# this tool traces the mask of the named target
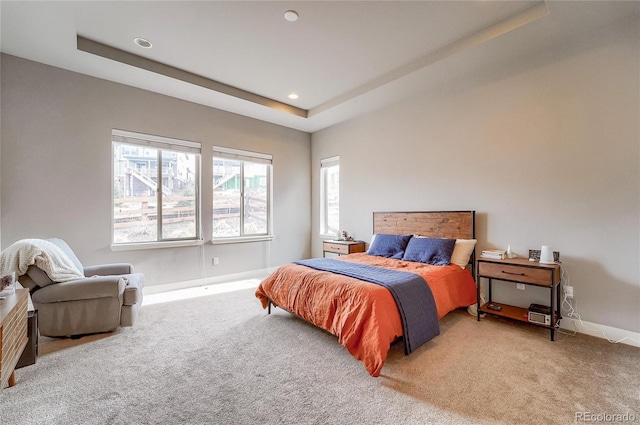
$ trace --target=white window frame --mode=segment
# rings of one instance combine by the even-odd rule
[[[325,237],[334,237],[339,235],[339,229],[335,229],[335,232],[329,229],[328,216],[328,201],[327,178],[327,169],[331,167],[339,167],[340,159],[338,155],[333,157],[327,158],[321,160],[320,171],[320,236]]]
[[[111,197],[111,249],[115,251],[122,250],[160,248],[202,245],[201,218],[201,143],[123,130],[113,129],[112,134],[111,165],[112,174],[111,183],[112,190]],[[195,225],[195,237],[172,239],[162,237],[162,185],[159,185],[156,194],[158,225],[157,239],[155,241],[114,243],[114,215],[115,195],[113,182],[115,177],[114,172],[114,146],[115,142],[144,147],[150,147],[158,149],[157,165],[158,163],[158,182],[162,181],[161,151],[166,150],[196,154],[195,187],[196,208]]]
[[[211,244],[221,244],[263,241],[269,241],[273,239],[273,231],[272,227],[273,219],[272,215],[273,195],[273,156],[269,154],[260,153],[218,146],[213,146],[213,153],[211,165],[213,168],[213,163],[216,158],[235,160],[241,162],[241,173],[240,181],[242,181],[240,197],[240,236],[216,237],[213,234],[213,227],[212,225]],[[263,234],[256,234],[244,235],[244,192],[245,188],[244,179],[244,161],[254,163],[267,164],[268,175],[267,180],[267,232]],[[213,223],[214,215],[213,209],[211,219]]]

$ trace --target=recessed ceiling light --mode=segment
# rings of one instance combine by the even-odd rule
[[[288,96],[289,99],[295,100],[299,98],[298,94],[294,93],[290,93]]]
[[[284,14],[285,19],[290,22],[294,22],[298,20],[299,16],[299,14],[294,10],[287,10]]]
[[[138,37],[134,39],[134,43],[140,47],[148,49],[152,47],[152,43],[148,40],[143,38]]]

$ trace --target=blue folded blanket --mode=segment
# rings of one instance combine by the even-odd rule
[[[361,264],[356,264],[328,258],[317,258],[298,261],[294,263],[319,270],[331,272],[355,278],[383,286],[391,292],[398,307],[403,325],[405,354],[409,354],[423,344],[440,334],[436,305],[431,291],[425,280],[420,276],[412,273],[387,269],[379,267]]]

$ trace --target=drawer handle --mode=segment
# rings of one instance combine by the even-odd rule
[[[521,276],[525,276],[525,273],[518,273],[510,272],[502,270],[501,272],[505,274],[516,275]]]

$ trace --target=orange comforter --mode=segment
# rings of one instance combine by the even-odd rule
[[[269,298],[275,304],[334,334],[351,355],[362,362],[371,376],[379,376],[391,344],[395,339],[403,334],[401,319],[395,301],[389,290],[379,285],[349,277],[293,264],[289,264],[279,268],[261,283],[255,293],[265,309]],[[476,285],[470,273],[456,265],[440,266],[391,259],[361,253],[338,257],[342,260],[410,272],[423,276],[433,293],[439,318],[459,307],[465,307],[476,302]]]

